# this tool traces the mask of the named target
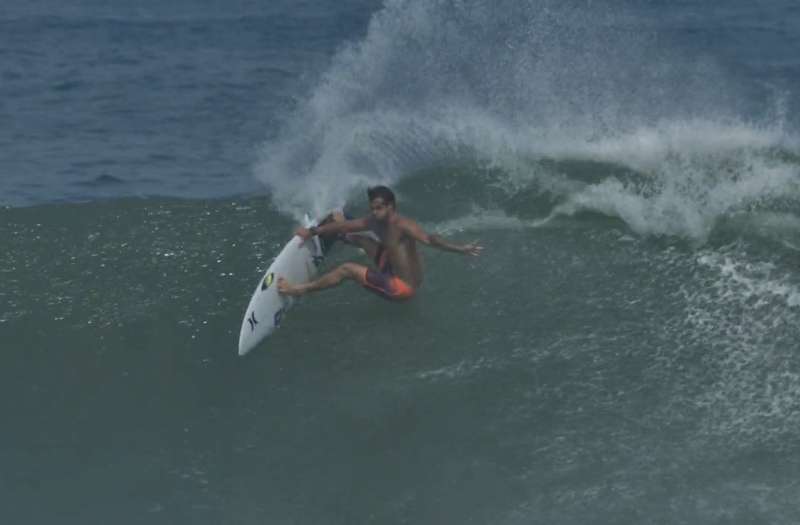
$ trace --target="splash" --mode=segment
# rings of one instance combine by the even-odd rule
[[[321,212],[346,201],[365,186],[378,183],[393,184],[433,163],[464,158],[499,166],[520,158],[537,158],[545,155],[618,158],[614,147],[633,156],[625,162],[636,166],[658,161],[657,151],[676,147],[661,141],[660,123],[723,122],[734,96],[723,76],[708,63],[699,66],[669,51],[646,29],[646,23],[619,6],[584,4],[577,6],[553,0],[510,3],[500,8],[486,0],[391,0],[372,19],[365,39],[347,44],[337,55],[321,81],[297,107],[276,139],[264,145],[256,171],[283,212],[296,215],[305,210]],[[626,147],[623,137],[635,137],[644,147]],[[682,147],[695,147],[688,135]]]

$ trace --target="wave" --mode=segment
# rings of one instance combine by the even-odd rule
[[[282,212],[298,218],[305,210],[318,214],[362,195],[365,186],[382,183],[404,188],[418,186],[405,182],[425,177],[424,185],[437,185],[440,177],[471,177],[475,192],[495,193],[497,184],[524,214],[526,191],[536,208],[548,207],[537,200],[545,191],[553,216],[568,216],[587,210],[623,219],[637,234],[675,235],[703,241],[721,219],[752,206],[793,213],[796,208],[800,143],[785,127],[781,100],[773,115],[741,115],[737,86],[710,62],[700,65],[655,41],[644,20],[618,6],[573,6],[559,2],[519,3],[497,10],[485,1],[391,0],[372,19],[365,39],[345,44],[318,85],[285,117],[277,137],[264,145],[255,171]],[[784,199],[789,210],[773,208]]]
[[[637,233],[643,235],[659,234],[679,236],[704,242],[721,221],[744,214],[760,211],[795,213],[800,209],[800,167],[797,144],[775,130],[760,130],[744,126],[714,126],[707,122],[674,124],[659,130],[646,129],[626,137],[589,146],[584,150],[595,158],[621,163],[633,175],[629,177],[610,176],[572,195],[552,213],[571,215],[579,211],[589,210],[621,218]]]

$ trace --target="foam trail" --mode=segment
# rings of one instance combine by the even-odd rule
[[[715,286],[725,286],[726,291],[725,296],[730,300],[737,300],[743,304],[752,304],[752,308],[759,308],[774,301],[778,301],[789,308],[800,307],[800,289],[792,283],[789,276],[774,276],[779,272],[775,265],[770,263],[745,263],[738,261],[730,255],[721,255],[717,253],[702,254],[698,259],[698,263],[719,271],[720,280]]]
[[[799,408],[800,378],[795,366],[798,332],[797,315],[800,310],[800,284],[794,271],[774,262],[755,259],[745,254],[738,245],[734,245],[718,250],[703,250],[695,256],[700,269],[697,275],[701,282],[684,289],[687,306],[687,329],[681,332],[690,344],[704,349],[703,360],[710,377],[704,378],[705,387],[695,401],[696,406],[704,412],[703,423],[697,438],[703,442],[716,441],[739,448],[761,443],[771,447],[784,442],[785,437],[796,435],[800,427]]]

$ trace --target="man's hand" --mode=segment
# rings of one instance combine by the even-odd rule
[[[462,246],[462,252],[474,256],[479,256],[483,249],[483,247],[477,246],[478,240],[477,240],[469,244]]]
[[[295,232],[295,233],[299,238],[300,236],[300,247],[304,244],[306,240],[312,237],[312,234],[310,230],[302,227],[299,227]]]

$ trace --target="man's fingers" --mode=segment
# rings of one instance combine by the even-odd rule
[[[478,246],[470,245],[469,253],[474,256],[479,256],[483,248]]]

